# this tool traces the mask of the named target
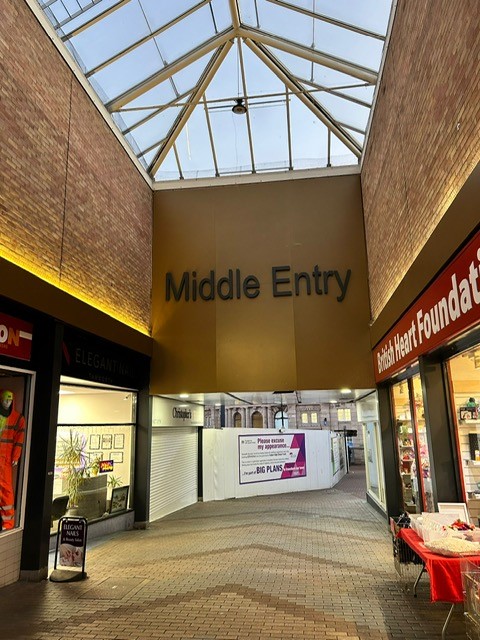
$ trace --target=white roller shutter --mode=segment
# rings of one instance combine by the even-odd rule
[[[197,427],[163,427],[153,428],[152,439],[150,481],[150,509],[149,520],[154,521],[171,513],[197,502],[198,492],[197,480],[198,476],[198,432]]]

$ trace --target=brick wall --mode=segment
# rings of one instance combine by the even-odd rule
[[[145,331],[150,326],[152,192],[38,23],[26,4],[18,0],[0,0],[1,29],[0,44],[1,73],[0,80],[1,147],[0,162],[0,207],[3,232],[0,237],[0,255],[19,264],[96,307],[110,310],[112,315]]]
[[[464,183],[478,162],[480,153],[480,75],[479,71],[480,39],[480,5],[477,0],[399,0],[362,172],[362,185],[365,219],[372,318],[376,319]]]

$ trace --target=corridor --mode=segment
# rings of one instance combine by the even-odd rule
[[[438,639],[450,605],[429,603],[428,577],[422,578],[417,600],[403,587],[394,570],[391,539],[386,522],[365,500],[365,479],[363,467],[355,466],[335,489],[196,504],[152,524],[147,530],[124,532],[95,544],[87,552],[88,579],[77,583],[19,583],[0,589],[0,610],[2,614],[2,637],[6,640],[134,640],[146,639],[245,640],[326,639],[331,640]],[[466,637],[461,607],[457,607],[446,637],[452,640]]]

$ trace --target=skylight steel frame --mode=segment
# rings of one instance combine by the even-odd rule
[[[179,102],[188,97],[165,138],[150,145],[136,157],[141,157],[159,145],[158,151],[149,165],[149,173],[153,177],[170,150],[174,148],[180,175],[182,175],[180,160],[175,141],[196,106],[203,100],[204,109],[216,176],[221,174],[215,149],[215,142],[209,115],[209,101],[204,97],[205,90],[236,39],[242,80],[243,100],[246,107],[246,121],[252,173],[256,172],[254,153],[255,140],[252,134],[249,112],[249,101],[255,98],[247,93],[247,77],[242,51],[242,42],[277,76],[285,87],[285,93],[278,93],[285,99],[289,155],[289,168],[292,169],[290,102],[293,94],[327,127],[329,134],[333,133],[358,159],[362,157],[362,146],[348,131],[355,132],[367,137],[371,113],[365,130],[337,119],[312,95],[317,90],[371,110],[373,105],[361,98],[341,92],[341,87],[328,87],[291,73],[287,65],[280,60],[271,49],[275,49],[317,65],[345,74],[360,81],[349,87],[376,86],[379,74],[374,70],[347,59],[329,54],[314,47],[309,47],[260,28],[256,0],[254,4],[257,27],[243,24],[238,0],[228,0],[232,25],[218,33],[212,0],[199,0],[196,4],[149,33],[85,72],[84,77],[90,78],[203,8],[209,5],[215,34],[200,44],[104,104],[110,114],[136,109],[126,106],[166,80],[174,81],[173,76],[211,52],[212,56],[194,87],[166,103],[137,109],[154,109],[148,115],[121,131],[125,137],[166,109],[180,107]],[[374,31],[292,4],[286,0],[265,0],[271,4],[307,16],[312,22],[321,21],[363,36],[386,42],[388,37]],[[68,33],[59,33],[62,42],[72,41],[74,37],[126,5],[133,0],[121,0],[92,17]],[[42,12],[59,0],[49,0],[43,4],[37,0]],[[53,26],[58,32],[77,15]],[[97,3],[86,7],[85,13],[92,9]],[[389,29],[393,18],[390,14]]]

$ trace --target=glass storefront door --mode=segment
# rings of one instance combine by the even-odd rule
[[[416,438],[418,450],[418,461],[419,465],[418,470],[419,483],[422,494],[423,510],[429,512],[435,512],[435,507],[432,486],[430,459],[427,437],[426,424],[424,412],[424,406],[421,381],[419,373],[412,378],[412,390],[414,426],[416,433]]]
[[[393,409],[395,422],[397,445],[398,460],[404,510],[410,513],[420,513],[422,509],[417,472],[417,448],[415,428],[413,424],[408,380],[393,385],[392,390]]]
[[[399,471],[400,475],[404,510],[411,513],[433,512],[435,509],[431,478],[430,459],[428,447],[423,398],[420,376],[419,374],[392,386],[392,397],[397,439]]]

